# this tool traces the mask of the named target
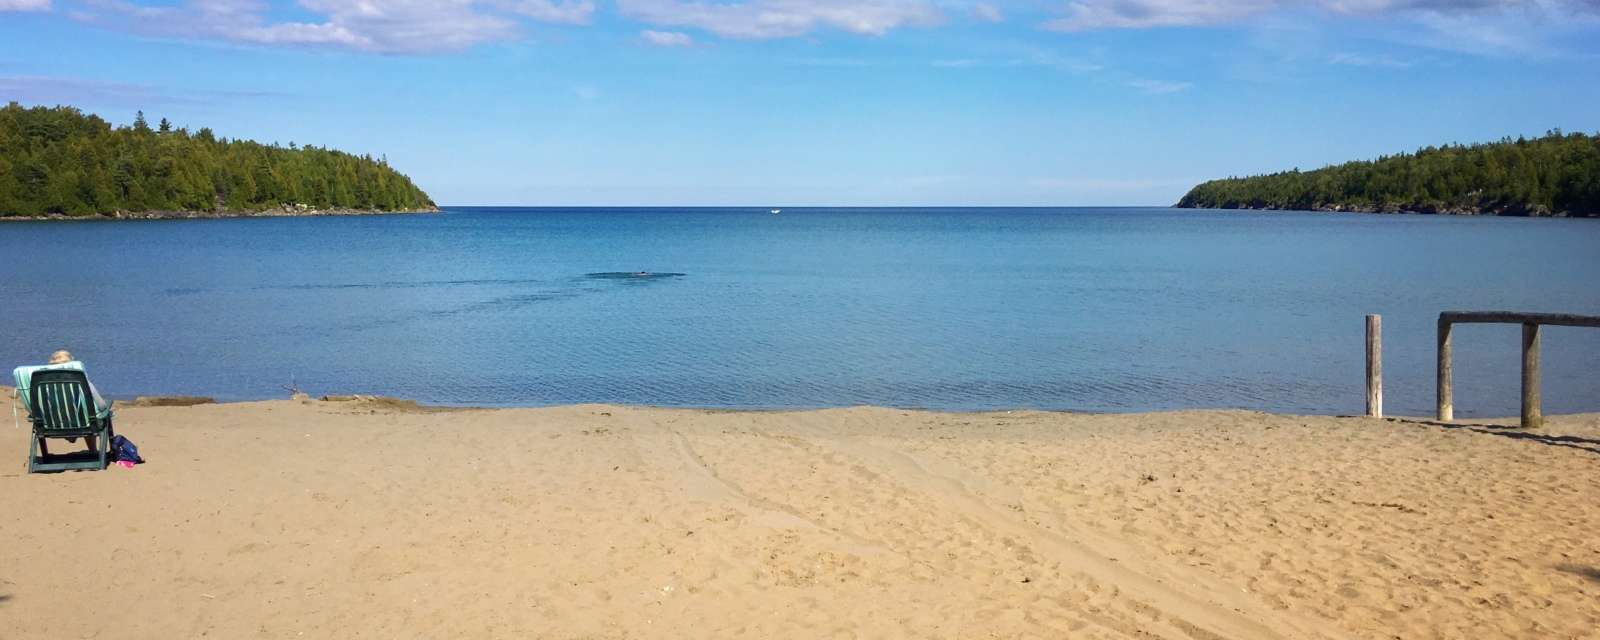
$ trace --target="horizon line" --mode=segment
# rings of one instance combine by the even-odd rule
[[[614,204],[440,204],[435,204],[439,209],[460,208],[592,208],[596,209],[615,208],[648,209],[699,208],[704,209],[884,209],[909,208],[930,209],[1028,209],[1051,208],[1119,208],[1124,209],[1147,208],[1178,208],[1171,204],[1065,205],[960,205],[817,205],[813,204],[797,205],[756,205],[728,205],[716,204],[694,205],[676,204],[664,205]]]

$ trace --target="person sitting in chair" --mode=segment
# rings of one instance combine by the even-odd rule
[[[46,365],[42,366],[24,367],[18,368],[16,375],[19,391],[30,386],[28,383],[33,373],[38,371],[58,369],[68,369],[82,371],[83,367],[82,362],[77,362],[68,350],[58,350],[51,354]],[[91,381],[89,385],[96,413],[109,414],[111,408]],[[97,440],[95,436],[85,436],[86,443],[90,451],[96,450]],[[49,455],[46,446],[46,441],[40,438],[39,445],[41,455]],[[24,399],[22,403],[25,408],[28,404]],[[68,442],[73,442],[76,438],[69,438]]]

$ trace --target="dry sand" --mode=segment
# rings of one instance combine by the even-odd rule
[[[1036,413],[940,414],[869,408],[789,413],[718,412],[585,406],[530,410],[423,411],[390,402],[282,402],[121,409],[118,429],[138,442],[150,462],[132,470],[30,476],[22,472],[27,430],[0,429],[0,451],[9,457],[0,486],[0,638],[117,638],[1600,638],[1600,415],[1555,417],[1537,436],[1490,428],[1448,428],[1416,422],[1218,412],[1106,415]]]

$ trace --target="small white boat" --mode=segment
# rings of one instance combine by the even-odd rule
[[[770,212],[771,214],[776,215],[781,213],[782,209],[771,209]]]

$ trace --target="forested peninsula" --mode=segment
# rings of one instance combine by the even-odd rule
[[[1600,217],[1600,135],[1564,134],[1557,130],[1535,139],[1504,139],[1492,143],[1421,148],[1418,152],[1345,163],[1310,171],[1295,170],[1267,175],[1209,181],[1196,186],[1175,206],[1183,208],[1267,209],[1377,212],[1405,212],[1474,215]]]
[[[70,107],[24,107],[14,102],[0,109],[0,218],[93,217],[135,218],[300,215],[438,211],[432,200],[407,177],[390,167],[386,160],[312,146],[267,144],[219,137],[206,127],[192,132],[163,120],[152,128],[141,111],[131,126],[115,127],[101,118]]]

